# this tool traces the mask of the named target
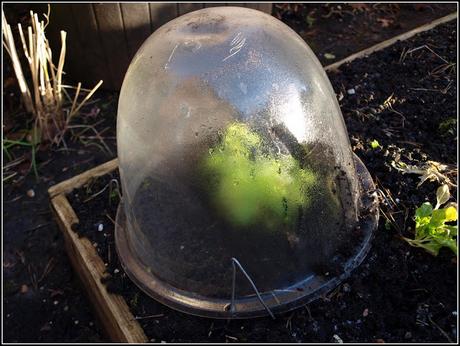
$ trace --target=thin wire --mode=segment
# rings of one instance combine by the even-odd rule
[[[233,272],[232,296],[231,303],[231,311],[234,312],[235,310],[235,306],[234,301],[235,301],[236,279],[236,264],[242,272],[250,283],[258,298],[260,302],[267,311],[272,318],[272,319],[276,319],[274,315],[270,309],[265,303],[262,298],[258,290],[253,281],[236,258],[232,258]]]

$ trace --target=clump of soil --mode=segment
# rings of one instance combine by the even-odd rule
[[[105,214],[114,219],[116,203],[109,205],[108,190],[83,204],[88,195],[78,191],[70,199],[82,223],[78,229],[88,231],[86,235],[94,240],[111,276],[107,283],[109,290],[123,295],[148,337],[153,341],[184,342],[268,342],[330,342],[340,340],[347,342],[452,342],[457,338],[456,319],[457,309],[456,258],[444,248],[436,258],[421,249],[410,247],[400,236],[413,236],[413,215],[416,207],[426,200],[435,201],[435,191],[440,182],[426,182],[417,188],[418,176],[403,175],[392,167],[391,162],[399,160],[409,164],[418,164],[431,160],[456,165],[456,132],[441,132],[443,122],[456,115],[456,76],[453,64],[456,60],[456,24],[449,23],[344,66],[330,77],[340,101],[355,153],[363,160],[378,186],[395,203],[390,205],[383,203],[382,210],[396,221],[389,223],[384,216],[380,218],[380,224],[370,252],[366,260],[347,281],[322,298],[294,311],[277,316],[276,320],[265,318],[226,321],[194,317],[177,312],[158,303],[144,294],[125,275],[114,251],[113,224]],[[100,178],[90,193],[98,192],[114,177]],[[369,143],[376,138],[381,148],[373,149]]]

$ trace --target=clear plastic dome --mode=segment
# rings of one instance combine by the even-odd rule
[[[164,25],[149,37],[134,57],[124,79],[119,101],[117,131],[119,163],[123,195],[117,218],[116,240],[118,252],[128,275],[149,295],[178,310],[209,317],[236,318],[257,316],[288,310],[305,303],[337,285],[363,259],[378,218],[374,198],[369,195],[375,188],[365,168],[352,152],[342,115],[332,87],[320,63],[305,42],[285,24],[259,11],[235,7],[215,7],[189,13]]]

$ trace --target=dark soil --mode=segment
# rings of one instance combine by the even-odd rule
[[[23,147],[15,147],[9,152],[15,159],[24,159],[21,163],[11,168],[4,168],[3,177],[16,173],[16,175],[4,182],[3,209],[4,242],[3,263],[4,340],[11,342],[100,342],[102,334],[81,286],[68,260],[63,239],[51,211],[47,189],[57,183],[105,162],[114,157],[116,152],[114,136],[115,128],[115,112],[117,95],[99,93],[99,101],[83,109],[82,119],[76,119],[80,123],[93,124],[101,120],[95,127],[99,131],[109,128],[102,135],[112,154],[100,149],[101,144],[99,140],[76,138],[67,138],[68,150],[59,150],[48,148],[40,148],[37,153],[38,180],[34,175],[31,165],[31,149]],[[11,121],[22,117],[21,109],[12,107],[15,113],[8,113],[5,107],[4,130],[4,137],[10,139],[22,129],[27,128],[25,121]],[[16,94],[9,94],[8,103],[17,103]],[[102,119],[95,120],[93,114],[98,112]],[[4,155],[5,165],[9,163]],[[28,194],[32,190],[34,195]]]
[[[119,179],[117,174],[100,178],[87,187],[75,191],[69,198],[81,221],[76,230],[91,239],[107,266],[110,276],[106,283],[109,291],[123,295],[151,341],[184,342],[332,342],[341,339],[346,342],[453,342],[457,337],[456,316],[457,312],[456,257],[448,250],[442,250],[437,258],[421,249],[410,247],[399,235],[412,236],[413,216],[416,207],[426,200],[435,201],[436,182],[426,182],[417,188],[418,176],[402,175],[389,164],[393,160],[415,165],[430,160],[456,165],[456,133],[444,133],[438,128],[442,122],[456,115],[456,76],[454,71],[439,67],[456,61],[456,24],[452,23],[422,34],[412,39],[342,67],[340,71],[330,76],[339,97],[355,153],[361,157],[380,188],[396,202],[395,207],[382,203],[382,210],[396,219],[396,227],[388,227],[386,218],[382,216],[373,246],[366,260],[347,281],[322,298],[292,312],[280,315],[274,321],[269,318],[230,321],[207,319],[186,315],[163,306],[144,294],[127,278],[114,251],[113,224],[109,219],[115,219],[117,194],[110,197],[109,189],[89,201],[83,202],[102,189],[113,179]],[[420,49],[400,60],[401,52],[425,45],[431,48],[436,54],[426,49]],[[391,94],[395,101],[391,109],[380,107]],[[372,149],[368,143],[376,138],[382,148]],[[347,93],[353,87],[355,94]],[[104,229],[98,232],[101,223]]]
[[[274,4],[273,15],[287,24],[299,34],[310,46],[324,66],[346,57],[354,53],[419,26],[456,11],[456,4],[417,3],[409,4],[386,3],[320,4],[292,4]]]
[[[158,318],[139,319],[155,340],[190,340],[194,337],[202,340],[237,341],[334,341],[334,333],[345,341],[447,341],[456,339],[456,259],[446,250],[435,259],[420,249],[410,247],[400,238],[396,227],[385,230],[385,219],[381,216],[381,225],[371,253],[366,262],[353,277],[330,295],[306,307],[280,317],[274,322],[263,319],[240,322],[229,322],[200,319],[174,312],[150,300],[140,303],[141,295],[132,294],[129,304],[139,306],[135,312],[138,316],[164,314]],[[30,171],[31,155],[27,148],[15,147],[10,152],[16,158],[24,158],[23,162],[3,171],[17,174],[4,182],[3,208],[3,302],[4,340],[8,342],[97,342],[107,340],[94,318],[91,307],[71,268],[64,249],[63,240],[49,208],[47,189],[51,186],[115,157],[116,151],[114,138],[117,95],[97,92],[97,102],[83,109],[83,118],[75,121],[91,124],[103,119],[96,127],[99,131],[109,127],[103,135],[113,154],[102,151],[98,139],[68,139],[68,150],[40,149],[37,158],[39,179]],[[456,165],[456,72],[427,49],[419,49],[399,64],[400,53],[404,50],[430,44],[430,48],[449,62],[456,62],[456,35],[450,33],[451,25],[430,32],[345,67],[338,73],[330,76],[341,103],[354,150],[363,160],[381,188],[387,188],[399,202],[391,211],[404,235],[411,235],[413,209],[426,199],[434,202],[437,183],[427,182],[417,189],[418,176],[402,175],[388,164],[398,157],[406,163],[433,160]],[[399,31],[376,27],[377,8],[391,5],[371,5],[371,12],[355,10],[355,16],[333,14],[328,18],[317,17],[312,27],[296,15],[283,14],[283,20],[297,30],[308,41],[325,65],[393,35],[451,12],[455,4],[423,4],[419,11],[409,5],[399,5],[405,16],[396,17],[392,25]],[[3,79],[3,136],[10,139],[31,125],[19,102],[18,92],[7,55],[4,50]],[[301,9],[319,8],[312,16],[329,13],[330,9],[339,5],[298,4]],[[393,92],[398,100],[392,107],[404,115],[404,129],[401,116],[387,108],[380,112],[382,104]],[[109,232],[111,224],[103,212],[93,215],[94,223],[103,221]],[[376,138],[384,149],[371,150],[368,142]],[[324,52],[334,53],[335,59],[324,59]],[[111,206],[106,212],[113,216],[115,211]],[[342,34],[328,35],[337,28]],[[34,197],[28,197],[27,192],[34,189]],[[371,35],[374,42],[361,39]],[[349,89],[355,89],[355,95],[347,94]],[[100,244],[104,243],[104,231],[101,236]],[[340,51],[329,47],[345,47]],[[4,156],[4,165],[11,162]]]

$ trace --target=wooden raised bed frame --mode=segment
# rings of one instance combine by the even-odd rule
[[[108,293],[101,281],[107,274],[105,265],[90,241],[85,237],[79,237],[72,229],[72,225],[79,222],[78,217],[68,201],[66,195],[76,189],[84,185],[92,179],[99,177],[112,172],[118,168],[118,160],[114,159],[110,161],[51,187],[48,191],[50,196],[51,206],[63,235],[67,252],[73,267],[81,280],[92,303],[97,316],[106,333],[113,342],[143,343],[149,341],[140,325],[134,317],[122,296],[115,294]],[[337,69],[340,65],[365,56],[389,46],[399,41],[405,40],[421,32],[429,30],[440,24],[450,21],[458,17],[456,12],[446,16],[368,48],[354,54],[331,65],[325,67],[326,71]]]
[[[82,186],[91,180],[109,173],[118,168],[118,160],[114,159],[54,186],[48,190],[50,196],[52,209],[63,234],[67,253],[74,269],[80,278],[102,326],[109,338],[114,342],[144,343],[148,340],[139,324],[131,313],[129,308],[122,296],[108,293],[101,279],[107,275],[105,264],[90,241],[85,237],[79,237],[72,229],[72,225],[80,221],[65,195]]]

